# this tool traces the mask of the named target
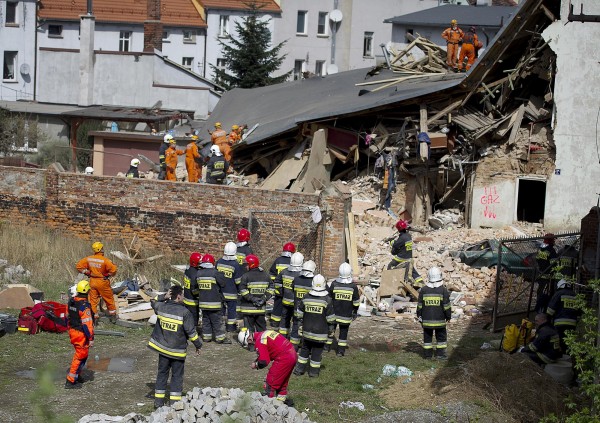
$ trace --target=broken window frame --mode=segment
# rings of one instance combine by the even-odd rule
[[[3,82],[17,82],[17,72],[18,55],[18,51],[4,51],[3,58]],[[12,70],[11,67],[11,63],[12,61]]]
[[[298,10],[297,14],[296,35],[307,35],[308,33],[307,29],[308,25],[307,26],[308,16],[308,11],[304,10]],[[302,28],[300,28],[300,27],[302,23]]]
[[[373,46],[374,32],[366,31],[364,32],[363,49],[363,57],[373,58]]]
[[[19,1],[7,1],[6,4],[5,22],[5,26],[19,26],[18,13],[18,7]]]
[[[121,30],[119,36],[119,51],[122,52],[129,52],[131,51],[132,31],[125,31]]]
[[[327,25],[329,17],[329,13],[327,12],[319,12],[318,14],[317,31],[317,36],[323,37],[327,37],[329,36],[328,25]]]
[[[226,38],[229,34],[229,15],[220,15],[219,20],[219,30],[218,37],[221,38]]]

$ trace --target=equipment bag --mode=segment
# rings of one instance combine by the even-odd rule
[[[48,332],[62,333],[68,330],[67,321],[67,305],[51,301],[34,304],[31,314],[37,321],[39,329]]]
[[[532,335],[533,323],[527,319],[523,319],[519,327],[515,324],[507,325],[504,332],[501,343],[501,350],[506,352],[513,353],[523,346],[530,342]]]
[[[18,330],[19,332],[31,335],[38,333],[38,327],[37,320],[32,316],[30,306],[22,309],[17,322],[18,326]]]

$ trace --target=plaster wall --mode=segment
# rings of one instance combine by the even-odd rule
[[[512,179],[502,180],[491,182],[478,181],[476,177],[474,190],[473,191],[472,204],[471,227],[475,228],[482,227],[501,227],[512,224],[514,219],[515,201],[516,180]]]

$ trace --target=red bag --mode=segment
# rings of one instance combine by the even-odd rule
[[[27,334],[32,335],[38,333],[38,326],[37,321],[30,312],[24,314],[22,310],[20,315],[18,319],[18,331]],[[30,309],[29,307],[25,309]]]
[[[67,319],[67,305],[51,301],[35,304],[31,311],[31,315],[36,319],[40,330],[50,332],[61,333],[68,330]]]

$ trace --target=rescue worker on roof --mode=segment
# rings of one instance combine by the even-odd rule
[[[181,286],[176,285],[171,287],[168,293],[163,296],[159,296],[157,300],[151,300],[151,304],[157,316],[157,323],[154,327],[148,347],[159,353],[158,367],[155,388],[154,408],[159,408],[170,403],[165,399],[168,377],[171,372],[170,394],[169,399],[173,402],[180,401],[182,397],[184,368],[187,351],[187,343],[189,339],[194,345],[199,356],[202,343],[197,333],[192,315],[183,303],[183,290]]]
[[[276,283],[276,277],[284,270],[289,267],[292,254],[296,252],[296,248],[294,244],[289,242],[283,246],[283,250],[280,256],[276,258],[270,268],[269,272],[273,286],[274,294],[274,301],[270,319],[271,327],[275,328],[279,328],[282,314],[282,298],[281,294],[282,288],[280,281]]]
[[[553,319],[552,323],[559,335],[561,351],[566,354],[567,352],[567,346],[565,340],[567,331],[575,330],[577,325],[578,320],[582,313],[581,309],[578,306],[576,295],[571,285],[565,279],[561,279],[557,284],[558,289],[550,300],[547,309],[547,314]]]
[[[165,180],[166,176],[167,167],[166,162],[166,152],[170,145],[170,140],[174,139],[171,134],[166,134],[163,138],[163,142],[160,147],[159,152],[159,159],[160,169],[158,177],[159,180]]]
[[[554,287],[552,286],[553,278],[553,267],[556,265],[555,260],[557,259],[558,255],[554,246],[556,237],[551,233],[544,234],[543,242],[540,247],[536,256],[537,272],[537,283],[538,281],[537,296],[535,310],[539,313],[545,313],[549,301],[554,291]]]
[[[130,163],[130,167],[126,174],[127,179],[128,178],[139,178],[139,174],[138,167],[140,163],[139,159],[135,158],[133,159],[132,159]]]
[[[436,357],[443,360],[447,358],[446,352],[447,348],[447,335],[446,324],[451,318],[451,311],[450,296],[448,290],[443,285],[442,273],[440,269],[436,267],[432,267],[428,272],[428,280],[425,286],[420,289],[417,305],[417,317],[421,324],[423,329],[423,338],[424,358],[433,358],[433,339],[434,333],[436,340]]]
[[[117,273],[117,266],[104,256],[103,248],[103,244],[95,241],[92,245],[93,255],[81,259],[76,265],[77,271],[89,277],[90,287],[89,300],[94,317],[94,322],[98,322],[99,314],[98,308],[101,297],[105,301],[111,323],[115,323],[117,319],[116,310],[113,294],[109,278],[113,276]]]
[[[192,315],[194,323],[197,326],[199,319],[199,309],[198,300],[199,290],[197,280],[197,276],[203,255],[197,252],[193,252],[189,258],[189,267],[185,270],[183,279],[184,295],[183,303],[188,309]]]
[[[318,274],[312,279],[311,289],[300,301],[296,310],[296,314],[299,320],[302,336],[302,345],[298,357],[298,363],[293,373],[300,376],[305,373],[308,364],[308,375],[311,377],[318,377],[320,372],[321,362],[323,350],[328,337],[333,335],[333,325],[335,321],[335,315],[332,301],[328,293],[325,279],[322,275]]]
[[[94,336],[93,319],[90,305],[88,301],[88,294],[90,290],[90,283],[86,280],[80,280],[76,287],[76,295],[69,299],[68,304],[68,322],[70,342],[76,350],[72,360],[65,384],[65,389],[79,389],[85,381],[81,375],[82,370],[85,366],[89,353],[89,348],[93,346],[94,342]]]
[[[172,138],[169,141],[169,148],[165,151],[166,171],[166,180],[171,181],[177,181],[176,174],[176,170],[178,162],[178,156],[185,154],[185,151],[176,149],[176,140]]]
[[[408,231],[409,226],[407,221],[403,220],[399,220],[395,226],[399,233],[398,238],[394,241],[389,241],[392,248],[391,252],[394,256],[389,264],[388,263],[387,269],[391,269],[399,267],[406,268],[406,277],[414,287],[418,288],[423,285],[423,280],[415,268],[412,256],[412,249],[413,243],[412,238]]]
[[[551,325],[548,315],[544,313],[540,313],[535,316],[535,322],[536,330],[534,339],[525,347],[521,347],[519,351],[525,354],[538,364],[543,366],[547,364],[556,362],[562,355],[560,347],[560,338],[558,333],[555,328]]]
[[[239,286],[240,304],[240,312],[243,317],[244,324],[241,331],[250,331],[248,341],[253,343],[251,334],[264,331],[266,330],[265,309],[266,302],[270,296],[268,290],[270,279],[268,274],[259,266],[260,262],[257,256],[251,254],[245,257],[249,270],[241,277],[241,281]],[[254,347],[250,344],[248,350],[253,351]]]
[[[237,328],[237,313],[238,287],[241,281],[241,277],[244,272],[242,266],[238,263],[236,255],[237,249],[236,243],[231,242],[227,242],[224,248],[224,254],[222,258],[217,261],[216,266],[217,270],[222,273],[226,280],[226,284],[223,290],[223,294],[226,310],[226,331],[233,334]]]
[[[201,176],[201,167],[202,157],[200,154],[198,144],[200,140],[198,136],[192,134],[192,141],[186,145],[186,151],[185,164],[188,177],[188,182],[194,183],[198,182]]]
[[[464,64],[464,59],[467,58],[466,71],[468,71],[473,64],[478,54],[478,50],[482,48],[483,44],[478,39],[476,32],[476,28],[472,25],[467,32],[463,35],[462,42],[458,63],[458,70],[462,71]]]
[[[279,332],[284,336],[288,337],[290,333],[290,327],[294,313],[295,296],[293,283],[295,278],[301,274],[304,258],[302,254],[296,251],[291,257],[290,262],[290,266],[283,270],[276,278],[274,282],[275,287],[280,286],[279,290],[282,304],[282,311]],[[275,294],[277,296],[277,287]]]
[[[223,184],[226,179],[226,175],[229,165],[221,153],[219,146],[215,145],[210,147],[211,156],[207,164],[206,182],[210,184]]]
[[[223,321],[223,312],[222,307],[224,299],[223,292],[227,282],[223,274],[215,268],[215,260],[213,256],[209,254],[205,254],[202,259],[202,263],[197,275],[197,283],[199,291],[198,297],[199,307],[202,312],[202,338],[204,342],[211,342],[214,337],[215,343],[224,344],[231,344],[231,340],[226,337]]]
[[[254,333],[254,342],[257,354],[257,359],[252,363],[250,367],[257,370],[267,367],[271,361],[273,362],[267,374],[264,385],[263,394],[270,398],[276,398],[289,406],[293,406],[293,401],[287,395],[287,389],[290,377],[293,371],[297,361],[297,356],[292,344],[282,335],[272,330],[261,332]],[[239,332],[240,342],[243,346],[247,342],[248,332]]]
[[[350,264],[346,263],[342,263],[339,268],[339,277],[334,280],[329,287],[328,291],[333,303],[335,318],[333,326],[332,336],[329,337],[325,346],[325,352],[329,351],[333,341],[333,334],[339,324],[339,335],[337,345],[337,357],[343,357],[348,344],[347,342],[349,329],[351,322],[356,319],[358,310],[360,303],[360,296],[357,287],[352,278],[352,270]]]
[[[295,277],[292,283],[292,287],[294,294],[294,315],[292,321],[290,336],[290,341],[298,351],[301,341],[301,335],[299,332],[299,318],[296,312],[301,301],[304,297],[312,288],[312,282],[315,275],[316,265],[314,261],[309,260],[303,263],[301,272],[299,276]]]
[[[457,59],[459,42],[461,41],[465,33],[459,28],[455,19],[451,20],[451,26],[443,31],[441,35],[443,39],[447,40],[447,65],[449,69],[457,69]]]
[[[246,267],[245,258],[247,255],[254,254],[252,249],[250,245],[249,245],[251,234],[247,229],[243,228],[238,231],[237,238],[237,245],[236,243],[237,249],[236,256],[239,264]]]
[[[218,145],[221,143],[227,142],[227,135],[226,131],[222,129],[222,125],[220,122],[216,122],[214,126],[215,126],[215,130],[211,132],[210,130],[208,131],[211,136],[211,140],[213,144],[214,145]]]

